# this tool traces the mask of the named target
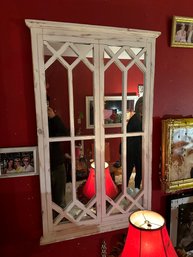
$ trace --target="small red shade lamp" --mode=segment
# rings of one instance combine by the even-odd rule
[[[89,199],[90,199],[94,196],[95,196],[96,189],[95,188],[95,165],[94,161],[91,165],[89,176],[83,188],[83,194]],[[113,199],[117,196],[118,192],[118,189],[114,182],[113,183],[112,177],[111,177],[108,163],[105,162],[105,181],[106,195]]]
[[[122,253],[119,257],[177,257],[177,255],[170,239],[165,225],[165,221],[163,217],[159,214],[155,212],[147,210],[141,210],[137,211],[130,215],[129,222],[130,222],[127,236],[124,248]]]

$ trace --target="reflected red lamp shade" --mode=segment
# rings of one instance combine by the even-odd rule
[[[129,222],[130,222],[127,236],[124,248],[120,257],[178,257],[175,250],[170,239],[165,225],[165,221],[163,217],[159,214],[155,212],[146,210],[137,211],[130,215]]]
[[[91,165],[89,176],[83,188],[83,194],[89,199],[90,199],[94,196],[95,196],[96,191],[95,186],[95,165],[93,162]],[[110,174],[109,166],[106,162],[105,165],[105,182],[106,194],[112,199],[116,197],[118,193],[118,189],[114,182],[113,182],[112,178]]]

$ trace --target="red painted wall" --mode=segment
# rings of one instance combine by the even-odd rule
[[[193,109],[192,105],[193,79],[193,49],[170,48],[171,21],[172,15],[192,17],[193,0],[187,0],[184,5],[178,0],[163,1],[145,0],[136,1],[132,0],[46,0],[31,0],[27,1],[21,0],[1,0],[0,29],[1,36],[0,45],[0,87],[1,91],[0,112],[0,147],[25,146],[37,145],[35,111],[31,51],[29,29],[25,26],[24,18],[92,24],[162,31],[162,35],[157,40],[154,100],[153,135],[153,193],[152,206],[155,211],[165,214],[165,196],[161,193],[159,179],[159,172],[161,137],[161,119],[166,115],[192,115]],[[1,230],[0,237],[0,255],[4,257],[26,256],[24,257],[58,257],[62,256],[69,257],[79,256],[86,257],[91,255],[95,257],[100,256],[100,246],[103,239],[107,240],[107,247],[111,248],[114,237],[122,232],[113,232],[59,243],[45,246],[39,246],[39,238],[41,234],[41,219],[39,189],[39,183],[38,176],[30,177],[0,179],[0,226]]]

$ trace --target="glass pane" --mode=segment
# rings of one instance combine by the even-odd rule
[[[68,92],[67,73],[66,69],[57,61],[55,61],[46,71],[46,91],[47,95],[48,115],[48,121],[50,126],[49,129],[49,136],[52,137],[65,136],[69,136],[70,134],[70,128],[69,107]]]
[[[79,137],[83,135],[93,135],[94,119],[91,127],[87,127],[87,119],[86,98],[91,97],[93,102],[93,74],[94,69],[93,52],[93,45],[79,44],[64,42],[57,43],[53,42],[44,42],[44,55],[48,112],[49,137],[53,138],[55,137],[72,136]],[[89,205],[88,212],[83,206],[87,207],[88,202],[95,196],[95,192],[91,197],[86,197],[83,189],[89,177],[90,164],[90,160],[95,158],[92,155],[92,145],[94,145],[94,140],[78,140],[64,142],[64,138],[56,142],[50,142],[50,161],[52,197],[53,217],[57,222],[68,222],[72,219],[79,220],[91,219],[96,217],[96,201]],[[71,123],[70,117],[74,117]],[[70,136],[70,130],[74,134]],[[71,128],[69,124],[73,124]],[[73,148],[70,147],[73,143]]]
[[[70,160],[70,146],[69,142],[51,142],[50,145],[50,165],[51,185],[52,201],[56,204],[63,209],[65,208],[68,203],[69,203],[70,199],[69,195],[66,194],[66,189],[67,183],[71,177]],[[53,218],[57,218],[58,212],[54,210],[53,213]]]
[[[134,109],[135,103],[139,96],[143,96],[144,82],[144,72],[146,71],[144,58],[145,56],[144,50],[141,48],[130,48],[127,46],[105,46],[104,53],[104,94],[104,121],[105,133],[109,134],[120,133],[122,132],[122,124],[124,116],[128,120],[134,113]],[[123,102],[123,98],[122,98],[125,88],[127,88],[127,98],[126,109],[124,109]],[[123,113],[123,110],[126,110],[126,114]]]
[[[117,168],[119,168],[121,167],[120,160],[119,145],[120,147],[120,139],[118,138],[112,138],[110,139],[106,139],[105,142],[105,152],[104,150],[105,157],[104,155],[105,160],[105,164],[104,177],[105,183],[106,195],[110,197],[111,199],[115,199],[118,195],[118,194],[121,190],[121,187],[118,186],[122,184],[122,181],[118,181],[117,176],[118,173]],[[121,169],[120,172],[121,174]],[[117,178],[117,182],[116,180]]]
[[[79,60],[72,71],[73,81],[73,87],[74,107],[74,113],[75,135],[94,135],[94,121],[93,88],[93,72],[94,68],[93,61],[93,46],[91,45],[76,44],[75,47],[80,50],[84,52],[80,52],[81,56],[81,60]],[[88,98],[92,100],[88,104],[87,100]]]
[[[134,100],[134,104],[131,100],[129,107],[127,104],[127,119],[126,132],[130,134],[126,137],[126,186],[128,187],[127,191],[130,196],[135,197],[142,188],[143,182],[142,183],[143,178],[142,173],[142,136],[136,135],[132,135],[133,133],[142,132],[143,108],[143,92],[142,90],[144,86],[144,74],[138,66],[138,63],[137,63],[131,67],[131,68],[128,72],[128,87],[127,96],[129,98],[131,85],[136,85],[134,89],[137,93],[136,92],[137,97]],[[134,80],[135,82],[137,76],[137,82],[134,84]],[[139,93],[139,84],[141,90]],[[144,60],[139,61],[143,62]]]
[[[95,167],[94,162],[95,164],[94,147],[94,140],[83,140],[80,142],[77,141],[78,145],[78,147],[76,147],[76,196],[79,201],[83,204],[84,204],[87,209],[88,206],[88,210],[83,213],[85,214],[81,216],[81,220],[91,219],[92,215],[96,215],[97,214],[96,205],[96,198],[95,200],[96,192],[96,180]]]
[[[82,191],[84,203],[88,203],[90,200],[96,196],[96,183],[95,164],[95,147],[94,140],[85,140],[84,143],[84,158],[86,162],[87,166],[87,176],[85,180],[84,182],[83,180],[83,191]]]
[[[104,88],[105,95],[104,102],[104,118],[105,134],[112,134],[123,133],[123,125],[126,125],[125,132],[130,134],[125,137],[106,139],[105,144],[110,143],[110,161],[111,173],[113,181],[118,190],[117,195],[113,199],[116,204],[113,206],[107,197],[106,206],[107,215],[114,215],[114,214],[126,211],[132,207],[132,210],[139,207],[131,206],[134,200],[143,186],[142,177],[142,135],[132,135],[132,133],[138,132],[138,133],[142,132],[142,122],[143,106],[142,104],[144,88],[144,75],[146,71],[144,58],[145,56],[145,51],[141,48],[130,48],[127,46],[122,46],[116,47],[112,46],[106,47],[104,53],[105,81]],[[139,201],[142,202],[142,197]]]
[[[112,63],[105,71],[104,92],[104,121],[105,133],[112,134],[117,133],[121,133],[121,129],[122,123],[121,125],[122,119],[122,75],[120,70],[117,66],[116,63]],[[106,61],[108,60],[103,60]]]

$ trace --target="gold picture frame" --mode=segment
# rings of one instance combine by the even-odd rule
[[[173,16],[172,26],[171,43],[171,47],[178,47],[193,48],[193,18],[187,17]]]
[[[162,165],[161,180],[163,189],[166,193],[170,193],[180,191],[187,189],[193,188],[193,118],[185,118],[181,119],[170,119],[162,120]]]

